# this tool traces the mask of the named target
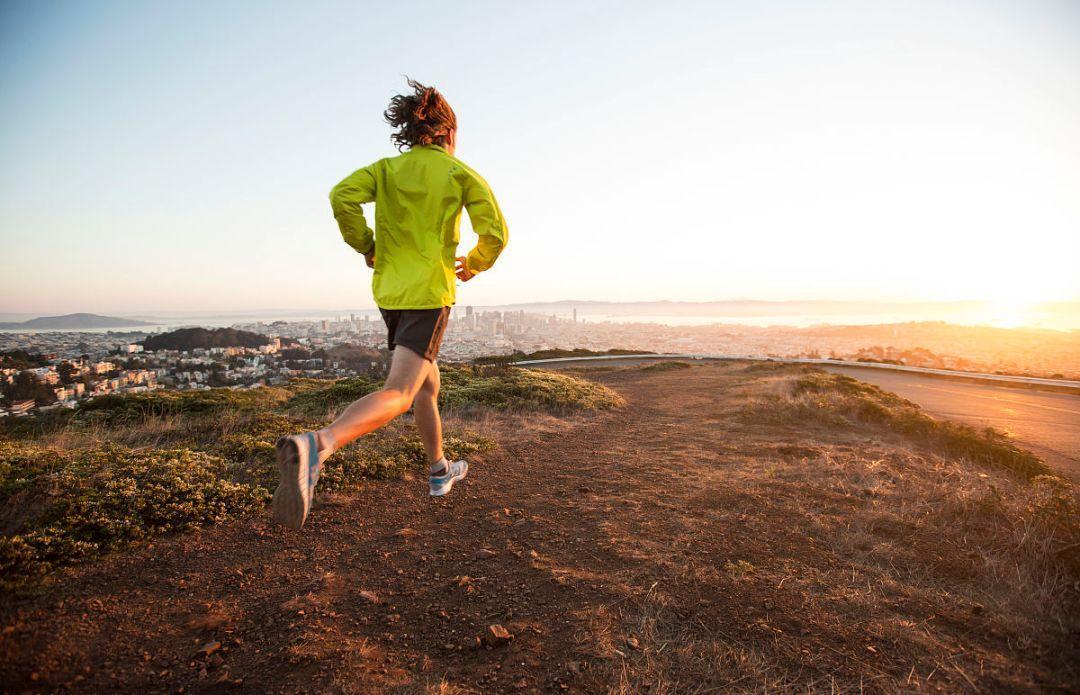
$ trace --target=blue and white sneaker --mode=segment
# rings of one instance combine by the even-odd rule
[[[468,461],[454,461],[447,463],[445,472],[440,476],[429,475],[429,491],[431,496],[443,496],[450,492],[455,482],[463,479],[467,476],[468,470]]]
[[[277,460],[280,482],[273,496],[272,507],[274,520],[293,529],[300,529],[304,523],[312,505],[315,489],[321,469],[321,463],[316,438],[312,431],[304,434],[284,437],[280,438],[276,444]]]

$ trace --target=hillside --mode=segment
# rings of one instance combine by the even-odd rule
[[[7,594],[0,614],[0,680],[12,689],[177,690],[488,693],[527,691],[611,692],[1004,691],[1074,690],[1080,682],[1077,498],[1073,489],[1003,437],[929,419],[910,403],[850,379],[796,366],[729,364],[603,368],[572,372],[591,383],[491,367],[449,372],[447,432],[470,449],[471,477],[444,500],[429,500],[415,452],[375,479],[351,462],[385,460],[408,430],[397,430],[327,463],[343,483],[329,485],[303,532],[274,528],[259,507],[193,533],[153,538],[59,572],[35,591]],[[332,385],[315,382],[233,396],[212,392],[195,401],[128,400],[82,414],[86,434],[74,427],[11,442],[19,447],[65,451],[110,440],[128,463],[146,446],[196,445],[222,462],[236,485],[239,461],[262,461],[269,432],[337,408],[373,386],[353,379]]]
[[[15,329],[38,330],[61,329],[65,330],[138,327],[152,325],[143,321],[85,313],[74,313],[65,315],[40,317],[21,322],[0,322],[0,329]]]
[[[211,348],[237,347],[256,348],[269,343],[269,338],[262,334],[231,328],[210,328],[195,327],[180,329],[155,335],[148,336],[142,343],[146,351],[163,350],[177,350],[188,351],[198,348],[206,349]]]

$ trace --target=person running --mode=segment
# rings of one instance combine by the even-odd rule
[[[272,502],[274,519],[287,526],[299,529],[308,516],[323,462],[339,448],[387,424],[412,407],[429,465],[429,493],[441,497],[469,473],[467,461],[447,461],[443,453],[441,423],[437,400],[441,378],[436,359],[455,298],[455,276],[464,283],[492,266],[508,242],[508,227],[489,185],[476,172],[454,156],[457,127],[456,115],[446,100],[435,88],[407,79],[413,93],[394,96],[383,116],[397,130],[391,138],[401,154],[380,160],[349,175],[332,189],[329,200],[344,241],[363,256],[368,267],[373,269],[372,290],[388,332],[388,346],[393,352],[389,373],[383,387],[348,406],[334,422],[319,430],[279,438],[276,449],[280,481]],[[466,256],[456,256],[462,208],[466,210],[479,242]],[[369,227],[360,205],[375,202],[375,231]]]

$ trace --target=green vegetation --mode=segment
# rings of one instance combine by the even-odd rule
[[[353,377],[330,382],[311,379],[294,380],[291,385],[296,394],[286,403],[288,407],[299,412],[322,415],[332,410],[356,400],[376,390],[382,385],[382,381],[377,381],[362,377]]]
[[[13,419],[0,425],[0,585],[14,588],[55,568],[145,539],[227,520],[263,508],[276,484],[275,442],[281,435],[313,429],[346,404],[378,388],[381,383],[360,377],[332,382],[300,379],[283,388],[164,391],[95,398],[72,413]],[[564,375],[494,366],[443,368],[442,401],[449,410],[471,411],[479,408],[560,412],[621,406],[622,398],[601,385]],[[350,490],[369,478],[394,478],[425,464],[422,442],[411,423],[398,421],[336,452],[322,472],[320,492]],[[445,453],[452,458],[468,458],[495,448],[493,440],[450,426],[444,434]]]
[[[24,577],[146,537],[217,522],[263,505],[269,494],[265,488],[235,483],[225,479],[226,462],[218,457],[186,449],[146,451],[126,450],[111,446],[68,452],[34,450],[23,444],[4,444],[0,452],[5,526],[17,528],[14,534],[0,536],[0,574],[9,579]]]
[[[290,397],[290,391],[277,388],[256,388],[252,389],[222,389],[179,391],[160,390],[133,394],[100,396],[82,404],[77,411],[77,417],[85,421],[113,426],[138,422],[150,417],[197,415],[228,411],[274,408]]]
[[[530,353],[525,353],[521,351],[516,351],[508,355],[495,355],[478,357],[473,360],[473,364],[506,364],[526,360],[549,359],[614,355],[651,354],[657,354],[650,351],[618,349],[612,349],[604,351],[596,351],[579,348],[573,349],[555,349],[541,350]]]
[[[669,360],[665,361],[654,362],[642,367],[642,371],[655,372],[675,371],[689,369],[693,366],[689,363],[681,361]]]
[[[443,369],[440,405],[451,410],[467,410],[483,407],[510,410],[538,410],[552,412],[564,412],[614,408],[624,406],[624,400],[614,391],[600,384],[560,373],[500,366],[466,366]]]
[[[15,350],[0,351],[0,368],[11,369],[27,369],[45,366],[49,361],[42,355],[38,353],[31,353],[24,350],[14,349]]]
[[[611,408],[621,406],[623,401],[615,392],[597,383],[558,373],[513,368],[502,365],[441,367],[440,406],[450,410],[468,410],[482,407],[510,410],[538,410],[557,412]],[[359,377],[329,382],[303,380],[296,382],[298,391],[286,404],[289,409],[308,414],[320,414],[344,405],[378,388],[382,383]]]
[[[234,347],[256,348],[268,344],[270,339],[258,333],[230,328],[216,328],[210,329],[196,327],[181,329],[147,337],[142,343],[147,351],[166,350],[176,350],[189,351],[197,348]]]
[[[961,423],[931,418],[913,403],[877,387],[846,376],[815,370],[807,369],[788,379],[787,393],[757,400],[748,407],[743,417],[775,423],[815,423],[831,426],[849,426],[853,423],[860,422],[882,426],[912,439],[926,443],[944,454],[1006,469],[1027,478],[1049,474],[1051,470],[1037,456],[1017,447],[1005,435],[990,428],[979,430]]]

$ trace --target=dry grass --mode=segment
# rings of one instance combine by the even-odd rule
[[[803,367],[767,380],[764,389],[752,396],[741,414],[743,421],[802,427],[849,428],[868,425],[885,428],[946,455],[1008,470],[1027,478],[1050,474],[1051,470],[1036,456],[1016,446],[1005,435],[990,428],[979,430],[964,424],[931,418],[913,403],[873,385],[845,376]]]
[[[722,472],[700,479],[699,505],[676,501],[665,509],[666,534],[689,543],[694,552],[677,555],[640,538],[635,515],[611,518],[606,526],[624,558],[651,557],[654,581],[642,587],[630,561],[622,572],[627,597],[592,611],[579,643],[593,687],[613,693],[798,692],[882,692],[1039,689],[1080,682],[1075,635],[1080,633],[1080,497],[1068,480],[1008,466],[1013,449],[977,432],[960,432],[975,439],[975,455],[939,433],[950,426],[929,419],[914,405],[873,388],[800,370],[732,366],[730,386],[713,412],[737,417],[715,419],[714,440],[728,442]],[[893,426],[893,419],[855,416],[861,398],[899,411],[902,424],[914,421],[917,427]],[[736,554],[731,544],[706,537],[737,530]]]

